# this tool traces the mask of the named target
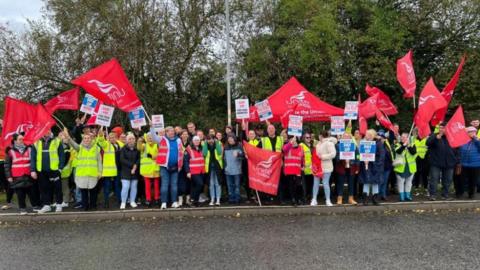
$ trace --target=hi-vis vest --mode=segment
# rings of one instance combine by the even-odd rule
[[[401,164],[395,167],[394,170],[395,172],[400,173],[404,173],[405,171],[405,165],[408,164],[410,174],[414,174],[417,170],[416,162],[416,158],[417,154],[413,155],[412,156],[406,147],[403,152],[399,155],[403,155],[405,159],[405,164]],[[398,150],[401,146],[400,144],[397,144],[396,150]]]
[[[303,152],[303,148],[299,146],[299,147],[294,148],[293,146],[289,151],[284,157],[284,171],[285,175],[295,175],[300,176],[301,174],[302,157],[304,156]]]
[[[278,152],[282,152],[282,148],[284,143],[283,141],[283,137],[279,136],[276,137],[276,142],[275,149],[273,149],[270,141],[269,137],[262,137],[261,140],[262,144],[262,148],[266,150]]]
[[[307,175],[312,175],[312,154],[311,150],[305,143],[301,143],[300,145],[303,149],[304,153],[304,174]]]
[[[222,170],[223,168],[223,156],[222,158],[223,146],[222,148],[222,152],[219,153],[217,150],[217,143],[219,142],[215,142],[215,158],[218,162],[219,165]],[[210,162],[210,151],[208,150],[206,155],[205,158],[205,173],[207,173],[209,172]]]
[[[42,171],[42,156],[44,152],[48,152],[50,161],[50,170],[55,171],[59,169],[59,162],[58,149],[60,145],[61,144],[60,139],[56,138],[50,140],[49,150],[44,150],[43,147],[43,142],[42,140],[38,140],[35,144],[36,152],[36,170],[38,171]]]
[[[170,145],[168,140],[166,137],[162,137],[158,147],[158,155],[156,161],[156,163],[162,167],[168,167],[168,159],[170,151]],[[178,168],[181,168],[183,164],[183,153],[184,153],[182,144],[181,140],[177,138],[176,141],[177,141],[178,153],[178,161],[177,159],[178,164]]]
[[[414,144],[416,146],[417,154],[420,159],[424,159],[428,150],[426,143],[427,138],[420,140],[417,138],[416,137]]]
[[[66,163],[64,167],[61,172],[61,178],[64,179],[69,178],[72,173],[73,168],[72,166],[73,160],[74,160],[76,155],[76,151],[72,148],[64,148],[64,152],[66,153],[70,153],[69,159]]]
[[[206,171],[205,164],[205,160],[203,155],[203,151],[200,149],[199,151],[192,149],[189,145],[186,150],[190,158],[189,162],[189,166],[190,172],[193,175],[204,174]]]
[[[11,173],[12,177],[20,177],[26,175],[30,175],[31,171],[30,169],[31,153],[31,148],[28,147],[23,154],[19,152],[12,149],[9,152],[10,155],[12,159]]]
[[[116,150],[114,145],[108,141],[106,141],[103,148],[104,151],[103,158],[102,177],[113,177],[117,176],[118,173],[116,161]]]
[[[255,139],[251,140],[248,141],[249,144],[254,146],[257,147],[259,143],[259,140]]]
[[[159,167],[156,163],[155,160],[158,154],[158,148],[157,144],[151,144],[147,143],[143,145],[143,150],[140,162],[140,173],[142,176],[151,178],[154,177],[158,177]],[[150,154],[151,158],[147,156]]]
[[[100,148],[95,144],[89,149],[87,149],[82,145],[79,146],[79,150],[75,160],[74,161],[74,166],[76,170],[75,176],[82,177],[98,177],[98,167],[97,158],[100,153]]]
[[[385,144],[386,148],[389,148],[387,149],[391,151],[388,151],[390,155],[392,162],[395,158],[394,155],[394,151],[391,146],[388,140],[385,140]]]

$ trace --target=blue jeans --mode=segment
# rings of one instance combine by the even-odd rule
[[[209,173],[210,177],[209,188],[211,200],[216,200],[214,199],[220,200],[221,196],[221,187],[219,183],[217,174],[214,170]]]
[[[323,186],[326,200],[329,200],[330,198],[330,187],[329,182],[331,175],[331,173],[324,173],[323,176]],[[315,176],[314,178],[313,185],[313,194],[312,198],[316,200],[317,199],[320,183],[320,178]]]
[[[178,177],[178,170],[173,170],[169,171],[167,168],[163,167],[160,168],[161,180],[161,199],[162,203],[168,203],[169,201],[169,188],[170,190],[170,198],[172,202],[177,202],[178,198],[177,199]]]
[[[227,184],[228,188],[229,202],[234,203],[239,203],[240,201],[240,185],[241,175],[226,175]]]
[[[454,169],[452,168],[440,168],[435,166],[431,166],[430,169],[430,173],[429,192],[431,197],[436,196],[438,183],[440,179],[440,173],[442,176],[442,196],[444,197],[448,197],[448,193],[450,186],[452,182]]]
[[[128,198],[130,198],[130,203],[135,202],[137,193],[137,188],[138,180],[135,179],[131,180],[122,179],[121,181],[122,185],[121,196],[121,201],[122,203],[126,203]],[[129,194],[129,190],[130,192],[130,196],[128,196]]]
[[[370,187],[372,187],[372,195],[374,195],[378,194],[379,190],[379,185],[377,184],[363,184],[363,193],[366,193],[368,196],[370,193]]]
[[[348,184],[348,194],[349,196],[353,196],[354,194],[354,179],[353,175],[351,175],[349,171],[345,171],[347,172],[343,175],[339,174],[338,175],[336,187],[338,197],[339,196],[343,196],[345,178],[347,178]]]
[[[385,170],[383,176],[383,181],[380,185],[379,188],[379,192],[380,196],[385,197],[387,196],[387,192],[388,186],[389,176],[391,172],[391,170]]]
[[[109,197],[111,188],[112,187],[112,183],[113,181],[114,193],[118,202],[122,201],[121,200],[121,187],[119,177],[105,177],[103,180],[103,184],[104,200],[107,201]]]

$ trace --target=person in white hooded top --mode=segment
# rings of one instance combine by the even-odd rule
[[[336,157],[336,151],[335,144],[337,143],[337,139],[329,136],[329,131],[324,131],[319,137],[320,143],[317,144],[316,149],[316,153],[321,160],[321,164],[323,173],[323,177],[322,178],[326,201],[326,206],[332,206],[330,195],[330,188],[329,181],[334,168],[332,160]],[[314,181],[313,193],[316,194],[318,193],[319,185],[319,181]],[[312,200],[311,205],[314,206],[318,204],[315,196]]]

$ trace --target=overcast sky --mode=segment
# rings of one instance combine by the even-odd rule
[[[25,28],[27,19],[37,19],[41,17],[40,11],[43,6],[43,0],[0,0],[0,24],[4,25],[4,24],[8,23],[10,29],[19,32]]]

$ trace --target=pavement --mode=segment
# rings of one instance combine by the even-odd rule
[[[479,250],[480,242],[480,212],[474,209],[454,211],[419,211],[375,213],[365,212],[337,215],[298,215],[182,217],[151,220],[125,220],[93,222],[67,222],[24,225],[20,224],[0,225],[0,269],[208,269],[424,269],[478,269],[480,264]]]

